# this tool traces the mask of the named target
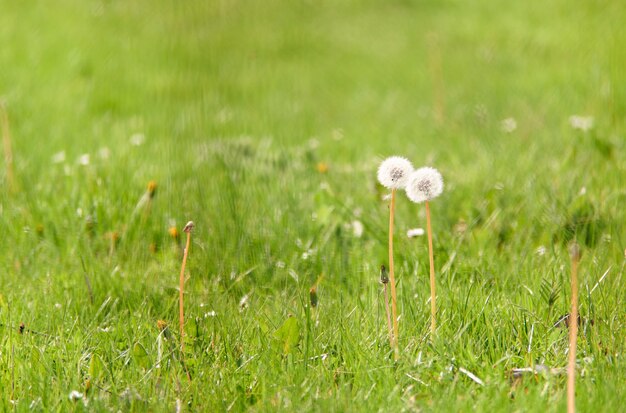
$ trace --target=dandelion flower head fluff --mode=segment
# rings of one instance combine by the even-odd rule
[[[424,167],[416,170],[408,177],[408,181],[406,185],[406,192],[409,199],[415,203],[419,203],[430,200],[440,195],[443,190],[443,179],[440,173],[436,169],[428,167]]]
[[[402,157],[394,156],[386,159],[379,166],[377,174],[378,181],[384,186],[389,189],[400,189],[405,187],[409,176],[413,170],[412,164],[406,159]]]

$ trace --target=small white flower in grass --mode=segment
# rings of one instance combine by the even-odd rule
[[[413,172],[409,177],[406,187],[406,192],[409,199],[415,203],[419,203],[433,199],[440,195],[443,190],[443,179],[440,173],[436,169],[428,167],[423,167]]]
[[[249,294],[246,294],[240,299],[239,304],[239,308],[240,312],[243,311],[248,308],[248,306]]]
[[[415,228],[407,230],[407,234],[408,238],[412,238],[420,236],[423,236],[425,232],[423,228]]]
[[[570,126],[575,129],[581,130],[584,132],[589,131],[593,126],[594,118],[591,116],[586,116],[572,115],[569,119]]]
[[[81,165],[85,166],[89,165],[90,161],[90,155],[88,154],[82,154],[78,159],[78,163]]]
[[[516,130],[517,126],[517,123],[515,119],[511,117],[504,119],[501,122],[501,130],[506,133],[511,133]]]
[[[63,163],[66,159],[66,155],[65,151],[61,151],[57,153],[55,153],[52,157],[52,162],[56,164],[61,163]]]
[[[136,146],[141,146],[145,141],[145,135],[141,133],[135,133],[130,137],[130,141],[131,145]]]
[[[105,160],[109,158],[110,156],[110,149],[107,147],[103,147],[99,149],[98,154],[101,159]]]
[[[354,220],[351,224],[354,237],[360,238],[363,234],[364,228],[363,224],[358,220]]]
[[[392,189],[400,189],[406,186],[408,177],[414,169],[411,162],[404,158],[395,156],[385,159],[379,166],[377,174],[378,181],[387,188]]]
[[[83,393],[79,392],[75,390],[72,390],[69,394],[68,398],[69,398],[70,401],[76,401],[83,398]]]

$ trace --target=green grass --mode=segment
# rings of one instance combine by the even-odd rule
[[[580,277],[581,316],[595,322],[579,331],[577,397],[579,411],[619,411],[625,399],[626,301],[625,285],[626,213],[626,7],[619,1],[566,2],[358,1],[329,2],[247,1],[178,2],[168,1],[17,1],[0,0],[0,94],[9,114],[17,189],[10,189],[4,162],[0,163],[0,401],[3,411],[173,411],[178,402],[189,411],[564,411],[565,376],[541,375],[513,386],[508,376],[512,368],[542,364],[559,369],[567,364],[567,329],[551,327],[569,307],[569,262],[566,245],[574,237],[584,246]],[[447,185],[443,195],[432,203],[439,312],[437,337],[430,341],[427,239],[407,239],[408,228],[425,227],[424,209],[399,196],[396,220],[396,267],[399,297],[401,359],[395,364],[388,343],[378,266],[386,262],[387,207],[374,175],[380,159],[397,154],[440,169]],[[183,244],[167,235],[171,225],[181,229],[189,219],[195,222],[185,293],[189,340],[186,357],[192,380],[188,382],[178,354],[178,275]],[[587,132],[572,129],[567,119],[574,114],[594,116],[594,128]],[[159,185],[149,210],[136,207],[151,179]],[[318,309],[309,308],[309,289],[322,274]],[[67,399],[72,390],[84,392],[87,379],[92,384],[84,403]],[[511,116],[518,122],[516,131],[504,133],[499,122]],[[355,238],[350,225],[356,219],[364,225],[364,235]],[[471,381],[461,368],[479,376],[484,386]],[[130,143],[136,133],[146,136],[140,147]],[[157,320],[169,323],[168,333],[159,332]],[[91,156],[86,167],[76,161],[83,153]],[[64,151],[65,161],[53,163],[52,156]],[[329,166],[327,174],[316,171],[321,161]],[[112,250],[112,231],[121,237]]]

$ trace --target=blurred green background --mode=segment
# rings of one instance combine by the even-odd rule
[[[472,1],[71,1],[0,0],[0,97],[5,109],[13,166],[0,169],[0,322],[7,327],[22,321],[57,338],[23,345],[22,370],[31,383],[15,390],[24,401],[48,393],[41,405],[63,410],[69,388],[79,388],[90,367],[90,354],[100,354],[112,374],[99,385],[116,396],[128,386],[139,389],[146,402],[135,409],[157,409],[162,398],[170,408],[179,396],[173,384],[155,388],[143,373],[125,371],[129,348],[139,341],[153,357],[157,318],[176,324],[176,290],[181,244],[167,232],[193,219],[197,224],[190,258],[189,317],[203,317],[208,308],[235,315],[219,324],[203,325],[216,354],[200,346],[198,376],[228,375],[219,391],[203,392],[200,382],[190,386],[197,408],[242,410],[251,399],[238,388],[247,382],[261,409],[289,407],[270,382],[302,402],[303,409],[315,410],[314,392],[293,387],[293,372],[284,374],[279,361],[259,365],[254,387],[240,366],[241,354],[274,354],[259,336],[271,336],[289,313],[305,319],[308,289],[324,273],[319,300],[327,306],[325,332],[317,336],[308,355],[344,349],[354,355],[309,380],[323,389],[327,408],[339,410],[416,407],[439,409],[510,408],[505,370],[534,362],[561,364],[565,358],[551,329],[553,318],[567,311],[567,257],[564,246],[575,237],[586,247],[582,283],[590,290],[609,267],[605,295],[582,298],[582,314],[598,320],[599,336],[588,339],[586,351],[601,359],[599,341],[614,355],[623,352],[624,298],[621,278],[626,240],[626,122],[626,4],[620,1],[540,2]],[[434,349],[435,368],[462,361],[493,386],[481,393],[439,380],[436,388],[408,395],[406,372],[421,365],[367,374],[344,388],[337,384],[337,373],[390,366],[371,337],[385,344],[384,326],[369,313],[374,305],[381,312],[377,268],[386,261],[387,208],[374,175],[379,162],[392,154],[440,168],[447,185],[443,196],[433,203],[437,268],[441,268],[442,335],[454,342]],[[425,242],[406,238],[406,230],[424,225],[423,210],[402,199],[397,208],[397,255],[405,345],[412,361],[423,347],[428,323]],[[581,391],[588,403],[619,407],[618,364],[604,360]],[[30,349],[57,349],[45,361],[48,374],[61,363],[54,385],[30,372]],[[515,408],[544,409],[546,400],[539,383]],[[536,353],[527,354],[530,323],[537,319]],[[158,189],[148,206],[140,201],[151,179]],[[561,283],[556,304],[539,293]],[[13,361],[4,357],[1,384],[5,389]],[[108,326],[118,326],[116,339],[96,338]],[[553,384],[553,408],[562,407],[558,383]],[[472,319],[472,312],[482,308],[492,319]],[[255,313],[237,311],[244,296]],[[115,402],[101,398],[95,408],[113,408]],[[357,307],[361,318],[338,322]],[[382,383],[368,402],[370,385]],[[1,343],[10,344],[6,328]],[[94,290],[86,293],[86,278]]]

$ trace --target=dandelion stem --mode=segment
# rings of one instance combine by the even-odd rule
[[[180,275],[179,296],[179,305],[180,327],[181,353],[185,354],[184,353],[184,280],[185,268],[190,246],[191,232],[192,227],[193,229],[193,223],[189,222],[185,227],[184,231],[187,233],[187,237],[186,246],[184,250],[182,263]]]
[[[388,290],[387,283],[385,283],[384,286],[384,294],[385,306],[387,322],[389,339],[391,348],[393,348],[393,329],[392,325],[389,305]]]
[[[577,278],[579,259],[580,255],[577,246],[573,246],[571,257],[571,308],[569,320],[569,353],[568,370],[567,393],[567,413],[575,413],[575,376],[576,354],[576,350],[578,327],[578,291]]]
[[[390,210],[389,231],[389,273],[391,288],[392,310],[393,332],[394,359],[397,360],[399,356],[398,341],[399,334],[398,330],[397,308],[396,287],[394,271],[393,248],[394,213],[395,207],[396,190],[395,188],[391,190]]]
[[[436,324],[436,295],[435,272],[434,266],[433,247],[431,221],[429,202],[427,201],[425,202],[427,225],[428,242],[429,252],[430,282],[431,298],[431,336],[435,336]]]

